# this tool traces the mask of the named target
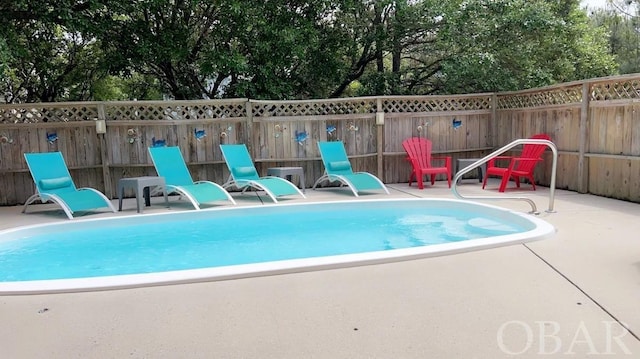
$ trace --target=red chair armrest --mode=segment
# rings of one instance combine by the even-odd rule
[[[451,167],[452,161],[452,160],[451,156],[432,156],[431,159],[434,160],[438,160],[445,161],[445,167],[450,170],[451,170],[452,166]]]
[[[512,161],[541,161],[544,159],[540,158],[526,158],[518,157],[516,158],[512,158]]]
[[[447,162],[451,162],[451,157],[449,156],[432,156],[431,159],[434,160],[441,160]]]
[[[514,157],[510,156],[497,156],[491,159],[487,162],[487,166],[488,168],[493,167],[500,167],[495,165],[495,161],[498,160],[510,160]]]

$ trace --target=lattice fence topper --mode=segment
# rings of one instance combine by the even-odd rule
[[[640,80],[636,79],[634,80],[630,80],[619,82],[597,83],[592,85],[590,101],[607,100],[630,99],[640,98]]]
[[[500,109],[527,108],[538,107],[553,105],[565,105],[575,103],[580,103],[582,99],[582,85],[577,85],[571,87],[563,88],[542,90],[538,92],[531,92],[523,94],[513,94],[498,96],[498,101],[497,108]]]
[[[0,107],[0,123],[5,124],[17,124],[22,123],[26,124],[35,123],[46,123],[67,122],[93,120],[98,117],[97,106],[89,104],[76,106],[72,104],[67,104],[63,107],[45,106],[30,104],[23,105],[17,104],[10,107]]]
[[[483,111],[491,109],[493,105],[498,109],[513,109],[575,104],[582,102],[582,84],[569,84],[563,87],[556,87],[501,94],[496,94],[498,104],[492,104],[492,94],[482,94],[463,96],[432,96],[347,98],[300,101],[249,101],[254,118],[285,117],[355,115],[359,114],[370,115],[380,111],[390,114],[399,113],[414,113],[466,111]],[[99,117],[99,108],[104,107],[106,120],[172,120],[241,119],[247,116],[247,99],[232,99],[228,100],[166,101],[91,102],[28,104],[0,104],[0,124],[20,124],[86,121],[93,120]],[[626,79],[604,79],[591,82],[590,101],[598,101],[634,99],[640,98],[640,77]],[[382,104],[382,108],[376,108],[379,100]]]
[[[148,104],[143,103],[107,104],[105,108],[107,119],[128,120],[194,120],[224,118],[240,118],[246,116],[245,102],[213,104],[209,103],[203,103],[177,104],[174,102],[167,102],[167,105],[155,102]]]
[[[324,116],[337,115],[360,114],[374,114],[376,111],[376,99],[367,99],[357,98],[359,99],[347,100],[337,99],[326,101],[315,101],[311,102],[297,101],[273,102],[251,101],[252,109],[254,117],[281,117],[304,116]]]
[[[491,108],[491,95],[486,95],[488,96],[451,98],[437,97],[425,97],[408,99],[406,98],[385,98],[383,104],[383,109],[385,113],[415,113],[441,111],[459,111],[486,110]]]

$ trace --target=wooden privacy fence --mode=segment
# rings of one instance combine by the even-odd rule
[[[179,146],[195,180],[205,179],[223,183],[229,175],[218,145],[225,143],[246,143],[260,173],[273,166],[302,166],[309,186],[324,172],[317,147],[317,141],[343,141],[355,170],[370,171],[387,183],[407,182],[410,168],[401,145],[402,140],[413,135],[433,140],[435,152],[458,158],[480,157],[513,140],[542,132],[549,133],[559,148],[558,187],[583,192],[640,202],[640,121],[636,112],[640,95],[640,74],[633,76],[603,78],[511,93],[440,96],[394,96],[295,101],[259,101],[246,99],[183,101],[152,101],[19,104],[0,105],[0,205],[22,204],[35,191],[23,154],[27,152],[62,151],[77,186],[95,187],[115,199],[117,181],[121,178],[156,174],[148,154],[148,146]],[[550,155],[536,173],[536,180],[544,185],[550,183]],[[97,131],[102,123],[106,124],[105,133]]]

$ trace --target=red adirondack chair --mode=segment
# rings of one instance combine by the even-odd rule
[[[497,176],[503,178],[499,188],[499,192],[504,192],[510,177],[514,180],[518,189],[520,186],[520,177],[524,177],[528,179],[534,190],[536,189],[533,175],[535,167],[542,158],[540,157],[547,147],[546,145],[532,144],[524,144],[520,157],[504,156],[499,156],[488,161],[486,172],[482,188],[484,189],[486,185],[489,176]],[[536,134],[529,138],[534,139],[552,140],[549,136],[545,134]],[[500,167],[496,165],[496,160],[508,160],[510,161],[508,167]]]
[[[403,141],[402,145],[408,155],[407,160],[411,161],[412,171],[409,178],[409,186],[411,186],[412,180],[415,179],[419,189],[423,189],[423,175],[430,175],[431,184],[434,185],[436,175],[441,173],[447,175],[448,184],[451,188],[451,157],[447,156],[443,157],[432,157],[432,141],[423,138],[413,137]],[[444,167],[432,167],[432,160],[444,161]]]

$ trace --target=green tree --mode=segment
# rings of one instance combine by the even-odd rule
[[[623,1],[612,3],[604,9],[596,9],[591,11],[589,16],[594,26],[600,28],[608,34],[608,39],[610,51],[616,58],[619,73],[623,74],[640,72],[640,22],[638,2]]]
[[[448,23],[446,35],[456,50],[454,55],[443,61],[442,86],[445,93],[480,92],[514,90],[549,85],[555,83],[608,75],[615,72],[615,59],[608,54],[605,36],[601,29],[590,26],[585,12],[580,9],[578,0],[552,1],[508,0],[498,1],[478,0],[465,2]]]
[[[155,0],[145,2],[121,3],[109,8],[109,16],[104,17],[100,37],[110,62],[118,67],[130,67],[136,72],[153,76],[160,81],[167,94],[176,99],[231,97],[273,98],[301,98],[324,95],[323,89],[331,79],[331,69],[338,60],[332,56],[332,44],[337,38],[329,31],[324,31],[324,21],[330,14],[332,1],[306,1],[286,0],[257,2],[245,0],[220,1],[202,0],[179,2],[168,0]],[[330,70],[322,72],[323,65]]]
[[[264,1],[259,4],[253,2],[245,3],[242,10],[240,30],[234,33],[236,49],[240,52],[243,66],[240,71],[232,72],[229,88],[230,94],[259,99],[319,98],[329,96],[329,91],[339,79],[344,62],[338,54],[344,43],[343,29],[332,21],[336,13],[336,2],[318,0],[314,1]]]
[[[32,102],[48,102],[72,99],[77,100],[85,100],[90,99],[89,89],[92,83],[104,75],[97,63],[101,59],[94,52],[98,50],[92,40],[87,39],[78,33],[65,31],[62,26],[47,24],[40,22],[29,22],[20,33],[14,33],[4,39],[10,55],[5,57],[7,60],[0,85],[6,101],[11,102],[17,101]]]
[[[93,95],[92,99],[96,101],[112,101],[143,100],[163,100],[163,94],[161,91],[161,86],[158,80],[151,76],[146,76],[139,73],[134,73],[127,76],[107,76],[94,83],[92,91]]]
[[[0,11],[3,15],[3,25],[0,29],[0,57],[2,61],[0,76],[0,93],[5,102],[44,102],[74,100],[88,100],[93,98],[91,91],[93,84],[108,74],[97,39],[92,34],[91,30],[95,26],[95,15],[105,6],[101,1],[83,2],[68,0],[37,1],[29,0],[4,1],[0,2]]]
[[[1,85],[5,101],[45,101],[171,97],[177,99],[244,97],[263,99],[316,98],[355,95],[454,93],[511,90],[615,73],[613,57],[609,54],[603,28],[590,24],[583,10],[578,9],[579,0],[316,0],[266,0],[259,2],[244,0],[149,0],[130,2],[110,0],[75,1],[69,0],[0,0],[5,25],[0,30]]]
[[[614,59],[608,53],[603,30],[592,27],[577,0],[551,1],[533,0],[490,0],[438,1],[425,0],[421,1],[397,1],[363,2],[359,12],[352,10],[339,19],[349,29],[361,29],[347,33],[361,36],[351,36],[352,56],[346,56],[350,70],[335,92],[338,96],[350,81],[358,80],[357,94],[371,95],[398,94],[459,93],[511,90],[547,85],[559,82],[613,74],[615,70]],[[384,7],[379,11],[373,3]]]
[[[176,99],[189,99],[215,96],[225,75],[212,65],[212,55],[230,61],[229,50],[217,39],[227,39],[230,26],[229,18],[222,15],[231,11],[233,3],[224,8],[211,1],[184,1],[154,0],[152,1],[114,3],[98,21],[101,25],[97,33],[108,61],[116,69],[126,69],[159,79],[164,91]]]

